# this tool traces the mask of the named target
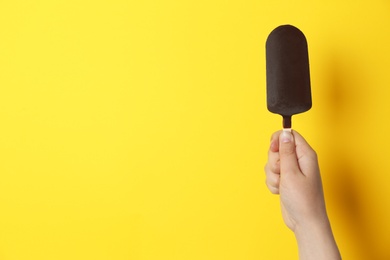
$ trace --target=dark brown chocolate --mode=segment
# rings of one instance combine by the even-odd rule
[[[301,113],[309,110],[312,106],[310,79],[307,42],[303,33],[296,27],[289,25],[282,25],[273,30],[267,38],[266,47],[266,65],[267,87],[267,107],[270,112],[282,115],[284,119],[283,128],[291,128],[291,116],[295,114]]]

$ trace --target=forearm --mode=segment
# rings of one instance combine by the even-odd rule
[[[327,218],[323,220],[316,223],[309,223],[303,227],[297,227],[294,233],[298,244],[299,256],[299,260],[342,260],[332,232],[330,224]]]

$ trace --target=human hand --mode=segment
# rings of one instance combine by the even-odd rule
[[[317,157],[315,152],[298,132],[278,131],[272,135],[270,148],[268,155],[268,161],[265,167],[266,177],[266,183],[270,191],[275,194],[280,194],[280,198],[283,218],[287,226],[294,232],[296,227],[304,225],[314,221],[323,220],[327,217]]]
[[[341,259],[336,243],[333,236],[326,211],[322,185],[317,157],[316,153],[299,133],[295,131],[291,132],[283,130],[274,133],[271,138],[270,148],[268,154],[268,161],[265,167],[266,179],[266,183],[270,191],[274,194],[280,194],[280,200],[283,218],[286,225],[295,233],[298,244],[301,259]]]

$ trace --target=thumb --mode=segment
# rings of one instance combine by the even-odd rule
[[[283,130],[279,137],[279,148],[280,164],[280,168],[281,174],[289,173],[290,172],[294,173],[295,172],[299,172],[299,168],[297,159],[295,142],[293,134],[289,131]]]

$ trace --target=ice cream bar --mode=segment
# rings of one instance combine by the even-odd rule
[[[310,109],[312,105],[310,81],[309,65],[307,43],[305,36],[298,28],[290,25],[282,25],[273,30],[268,37],[266,43],[266,61],[267,95],[267,107],[269,111],[283,116],[283,128],[291,128],[291,119],[292,115],[304,112]]]

